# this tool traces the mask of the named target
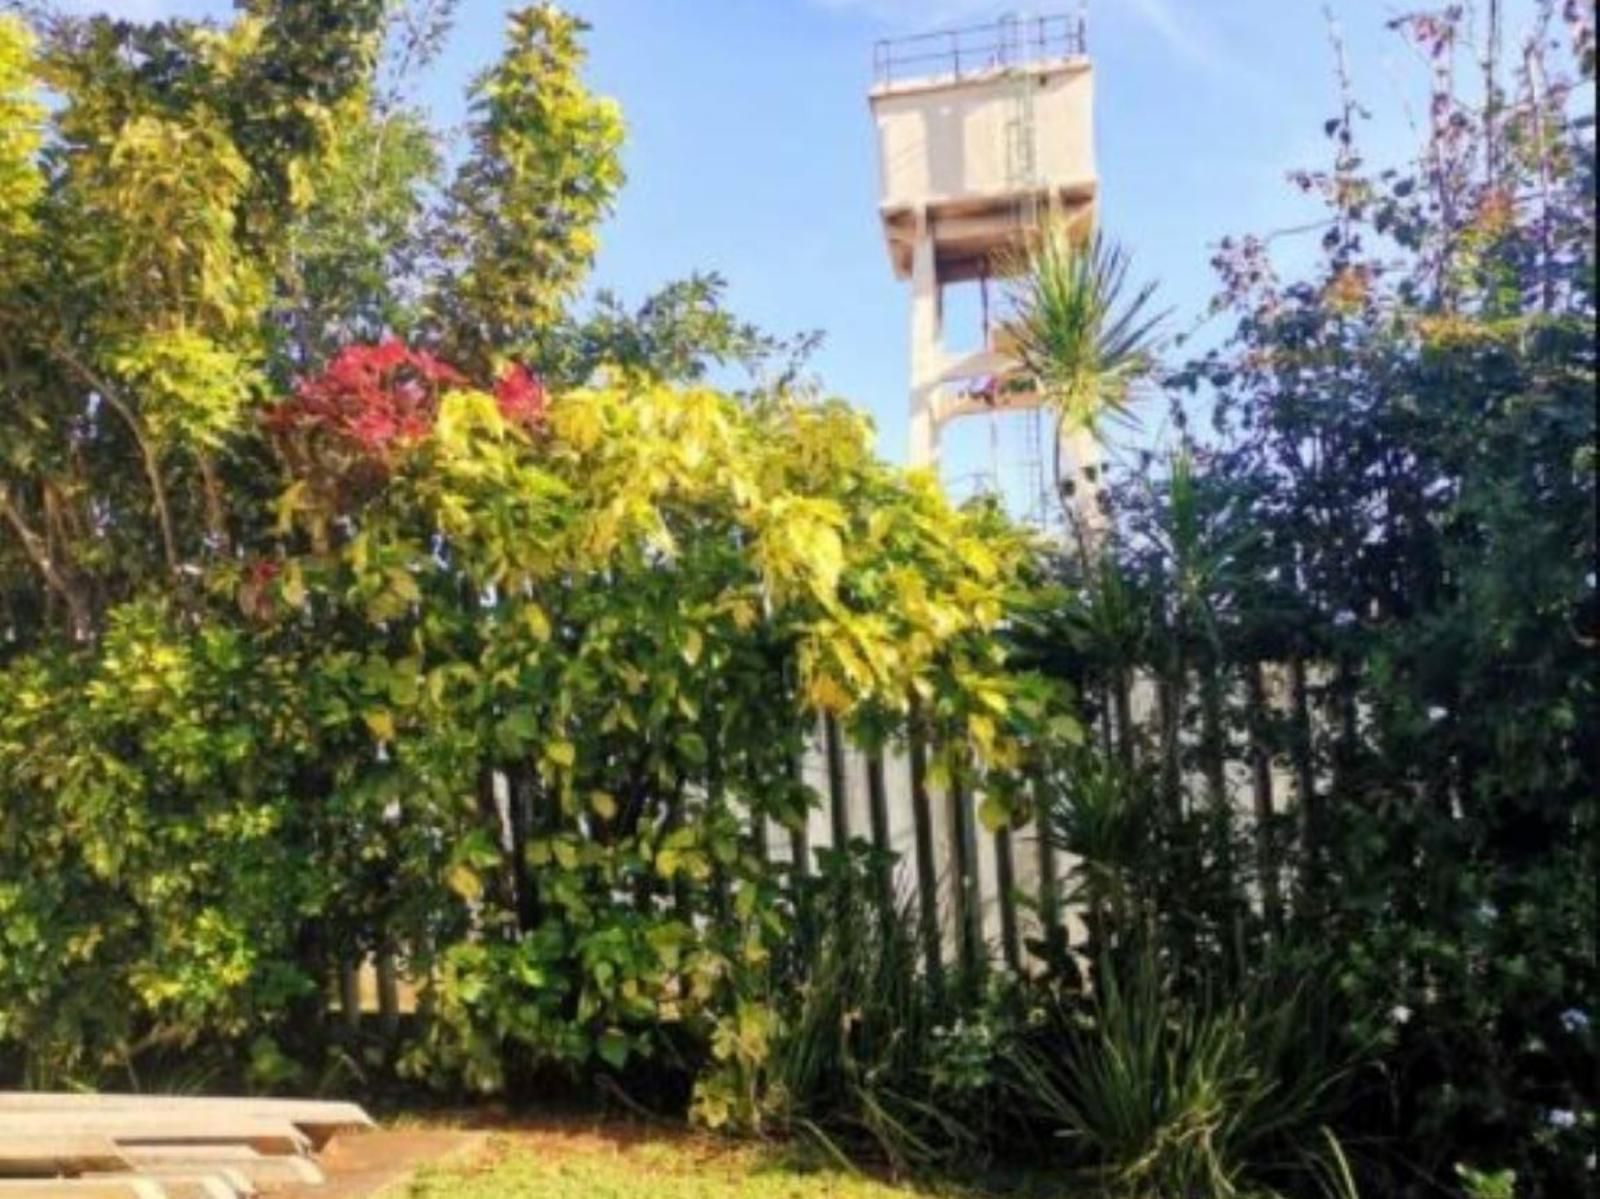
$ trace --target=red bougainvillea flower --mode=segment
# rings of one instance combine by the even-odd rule
[[[291,397],[268,414],[268,426],[279,432],[301,431],[327,434],[367,457],[385,459],[391,450],[426,438],[434,425],[441,391],[466,382],[456,370],[425,351],[413,350],[396,340],[388,339],[376,344],[344,347],[321,373],[302,380]]]
[[[247,566],[244,573],[249,581],[258,586],[265,586],[274,580],[281,572],[281,563],[270,559],[257,559]]]
[[[393,338],[385,338],[375,345],[368,347],[351,346],[342,351],[330,367],[330,373],[339,369],[341,364],[352,370],[363,368],[379,370],[391,370],[405,364],[411,352],[401,342]]]
[[[519,363],[505,368],[496,382],[494,392],[502,416],[509,422],[529,427],[542,423],[546,415],[547,399],[541,379]]]
[[[271,586],[281,573],[281,564],[275,560],[260,558],[249,562],[243,569],[237,593],[237,601],[242,612],[249,618],[263,620],[271,619],[274,608]]]

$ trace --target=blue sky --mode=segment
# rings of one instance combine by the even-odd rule
[[[727,277],[731,307],[775,333],[822,329],[827,339],[814,364],[825,385],[873,413],[883,454],[902,460],[906,441],[906,296],[890,273],[876,221],[876,163],[866,98],[875,38],[992,18],[1012,6],[969,0],[567,0],[593,24],[590,82],[621,102],[629,129],[627,190],[606,230],[595,281],[635,299],[671,277],[709,268]],[[1093,0],[1088,11],[1089,46],[1097,69],[1097,133],[1104,227],[1134,251],[1138,273],[1157,278],[1181,329],[1201,314],[1211,293],[1210,250],[1223,234],[1289,227],[1306,218],[1305,202],[1283,182],[1287,169],[1326,162],[1322,123],[1337,107],[1329,28],[1320,0]],[[1380,114],[1368,139],[1376,158],[1403,155],[1412,144],[1403,111],[1425,77],[1411,52],[1383,24],[1401,5],[1382,0],[1331,0],[1360,92]],[[506,0],[462,0],[455,34],[419,94],[443,123],[460,120],[462,85],[498,49]],[[227,12],[221,0],[80,0],[79,6],[141,16]],[[964,426],[946,440],[947,475],[969,469],[987,454],[988,432]],[[1055,0],[1032,11],[1077,11],[1080,0]],[[1289,258],[1306,254],[1305,237],[1280,243]]]

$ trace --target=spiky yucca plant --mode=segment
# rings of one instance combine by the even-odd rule
[[[1058,215],[1051,215],[1017,257],[1001,265],[1003,273],[1013,277],[1007,326],[1015,357],[1032,377],[1066,432],[1095,431],[1106,417],[1126,416],[1139,385],[1155,372],[1158,334],[1167,312],[1152,310],[1156,284],[1130,285],[1131,258],[1126,250],[1098,233],[1085,237],[1077,225]]]
[[[1320,982],[1259,979],[1239,989],[1219,984],[1183,996],[1174,992],[1152,949],[1138,949],[1099,958],[1090,1006],[1028,1042],[1017,1042],[1009,1049],[1020,1100],[1059,1132],[1080,1158],[1088,1176],[1109,1199],[1355,1199],[1355,1185],[1342,1148],[1325,1128],[1356,1062],[1331,1049]]]

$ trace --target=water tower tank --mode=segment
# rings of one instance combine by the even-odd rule
[[[1084,51],[1082,25],[1076,18],[1061,16],[1003,20],[995,25],[879,42],[875,57],[875,82],[869,98],[877,130],[880,170],[880,215],[895,274],[910,278],[919,219],[924,218],[933,241],[941,281],[956,282],[977,277],[996,254],[1015,245],[1029,213],[1050,205],[1069,213],[1091,213],[1096,193],[1092,114],[1092,67]]]
[[[1093,221],[1097,190],[1093,137],[1093,73],[1085,49],[1082,19],[1064,16],[1004,19],[992,25],[878,42],[869,101],[876,129],[880,180],[879,213],[893,272],[911,283],[911,463],[920,466],[936,462],[940,426],[959,416],[995,406],[993,381],[1015,369],[989,328],[981,350],[952,355],[944,345],[942,288],[1002,274],[1047,210],[1088,229]],[[1041,400],[1024,389],[1005,388],[1003,404],[1009,408],[1037,407]]]

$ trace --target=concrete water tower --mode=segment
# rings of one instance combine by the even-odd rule
[[[877,131],[880,172],[880,215],[892,269],[911,284],[910,355],[910,464],[937,466],[941,429],[962,416],[1001,410],[1033,410],[1036,439],[1041,400],[1006,354],[1003,324],[989,321],[988,281],[1004,274],[1044,212],[1054,212],[1088,230],[1094,219],[1097,190],[1092,121],[1092,75],[1081,16],[1004,18],[990,25],[878,42],[870,104]],[[946,347],[944,289],[963,283],[983,288],[983,336],[978,350],[955,354]],[[1080,470],[1093,448],[1081,437],[1066,452]]]

